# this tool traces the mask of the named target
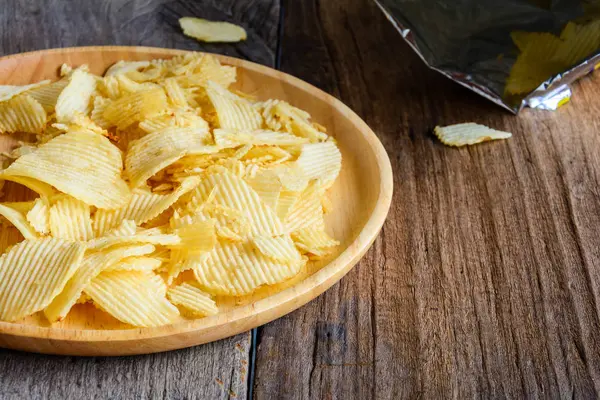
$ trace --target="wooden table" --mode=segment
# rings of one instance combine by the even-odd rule
[[[576,84],[572,102],[555,112],[526,110],[517,117],[425,68],[370,0],[206,0],[166,1],[98,0],[91,2],[48,0],[32,2],[4,0],[0,12],[0,53],[7,54],[52,47],[110,44],[171,47],[225,53],[276,67],[323,88],[349,105],[376,131],[390,155],[395,174],[395,194],[389,218],[372,250],[342,281],[308,305],[253,332],[203,346],[162,354],[122,358],[79,358],[44,356],[0,350],[0,398],[305,398],[523,398],[591,398],[600,395],[600,73]],[[236,21],[248,28],[248,41],[233,45],[202,45],[180,34],[175,20],[184,14]],[[474,121],[515,133],[511,140],[459,149],[444,147],[430,134],[434,125]]]

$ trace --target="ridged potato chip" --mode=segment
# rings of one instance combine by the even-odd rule
[[[82,69],[75,69],[69,79],[69,82],[61,92],[57,99],[55,108],[56,118],[59,123],[63,123],[71,121],[74,116],[78,114],[86,114],[90,108],[91,97],[96,88],[96,80],[94,76]]]
[[[217,113],[219,125],[220,128],[238,130],[256,130],[261,128],[262,124],[262,117],[249,101],[238,96],[228,91],[225,88],[210,80],[207,84],[206,91]]]
[[[49,223],[51,235],[54,237],[79,241],[87,241],[93,238],[93,234],[90,213],[90,206],[80,200],[70,197],[66,197],[57,201],[49,208]]]
[[[122,260],[117,263],[110,266],[105,269],[105,271],[151,271],[159,269],[163,263],[163,261],[157,258],[151,257],[130,257]]]
[[[107,268],[125,258],[136,256],[143,256],[152,253],[155,249],[154,245],[145,244],[120,247],[106,252],[99,252],[87,254],[81,262],[80,266],[70,278],[62,290],[44,310],[44,314],[50,322],[55,322],[63,319],[92,280]]]
[[[270,100],[262,104],[262,115],[267,127],[275,131],[284,130],[295,135],[306,138],[313,142],[323,141],[327,139],[327,135],[316,128],[310,121],[310,114],[293,106],[286,102],[277,100]]]
[[[25,239],[35,239],[39,237],[39,236],[35,229],[31,225],[24,214],[8,206],[0,204],[0,215],[5,218],[18,229]]]
[[[323,210],[321,205],[322,189],[315,183],[313,183],[302,193],[298,199],[290,209],[285,219],[285,223],[290,233],[299,229],[311,226],[318,225],[323,223]]]
[[[122,166],[121,152],[105,137],[85,131],[75,131],[61,135],[40,146],[37,151],[20,157],[7,169],[3,172],[3,176],[23,176],[36,179],[51,185],[63,192],[98,208],[116,208],[126,203],[130,196],[130,191],[125,181],[121,178]]]
[[[318,179],[323,187],[329,187],[337,177],[341,169],[342,161],[342,157],[340,152],[334,142],[324,142],[322,143],[306,144],[302,146],[302,152],[296,163],[304,170],[304,175],[310,179]]]
[[[9,100],[14,97],[20,94],[31,90],[40,87],[47,86],[50,82],[49,80],[45,80],[39,82],[27,85],[18,86],[12,85],[0,85],[0,102],[3,102]]]
[[[45,85],[33,88],[27,91],[27,94],[39,102],[42,106],[48,113],[53,112],[57,103],[59,96],[69,83],[69,79],[62,79],[55,82],[50,83]]]
[[[0,179],[6,180],[20,184],[35,192],[41,196],[46,197],[50,197],[56,194],[56,190],[50,185],[46,183],[33,178],[28,177],[24,176],[18,176],[8,175],[0,173]]]
[[[112,102],[110,99],[99,96],[95,96],[94,100],[92,112],[90,117],[92,121],[100,127],[104,129],[109,128],[114,125],[104,117],[104,113],[109,104]]]
[[[124,96],[110,103],[105,109],[103,115],[104,119],[115,125],[120,129],[125,129],[136,122],[142,121],[152,115],[158,113],[167,108],[167,99],[164,90],[160,88],[137,92]]]
[[[323,226],[313,226],[311,227],[303,228],[296,231],[291,235],[297,247],[301,249],[304,253],[309,253],[315,256],[322,257],[330,253],[334,248],[340,244],[338,241],[330,237],[325,231]]]
[[[257,193],[265,205],[269,206],[272,210],[277,211],[277,206],[282,189],[282,185],[277,174],[273,171],[269,170],[261,170],[252,177],[247,177],[246,181]]]
[[[282,190],[280,193],[277,204],[276,212],[279,218],[283,221],[285,221],[289,212],[293,207],[300,197],[301,192]]]
[[[495,130],[479,124],[473,123],[464,123],[443,127],[435,126],[434,133],[444,145],[459,147],[466,145],[471,145],[487,141],[502,139],[506,139],[512,137],[512,133]]]
[[[213,220],[196,220],[188,224],[182,225],[175,230],[176,235],[181,238],[181,242],[176,248],[184,252],[188,255],[195,255],[212,250],[216,244],[217,239],[215,231],[215,224]]]
[[[125,235],[117,234],[109,235],[91,240],[87,244],[89,250],[100,250],[105,251],[107,248],[119,245],[143,243],[158,245],[166,245],[173,246],[181,244],[181,239],[177,234],[165,233],[156,228],[148,229],[147,230],[141,229],[132,235]]]
[[[179,19],[179,23],[185,35],[204,42],[237,42],[245,40],[247,36],[243,27],[226,22],[211,21],[199,18],[189,17],[184,17]]]
[[[271,237],[255,236],[252,240],[256,248],[264,255],[274,260],[282,262],[289,262],[298,261],[302,259],[300,254],[296,248],[294,243],[289,235],[280,235],[282,236]]]
[[[214,315],[218,314],[218,308],[215,302],[209,295],[194,285],[187,283],[183,283],[183,284],[170,288],[167,293],[167,297],[171,303],[182,307],[194,316],[199,317]]]
[[[27,220],[37,233],[44,235],[48,234],[50,231],[50,205],[48,199],[44,197],[42,197],[35,200],[32,208],[27,212],[26,217]]]
[[[46,112],[40,103],[25,92],[4,102],[0,103],[0,133],[9,132],[41,133],[47,121],[47,116]]]
[[[163,325],[173,322],[179,315],[178,309],[168,301],[164,295],[156,295],[161,289],[160,277],[151,272],[137,271],[107,271],[94,278],[85,290],[97,306],[120,321],[139,327],[150,327]]]
[[[121,74],[125,74],[132,71],[138,71],[146,67],[150,66],[150,61],[124,61],[122,60],[117,62],[110,67],[108,69],[105,73],[105,76],[115,76]]]
[[[46,238],[37,240],[26,240],[13,247],[0,258],[0,320],[7,321],[15,321],[45,308],[57,294],[61,292],[81,263],[86,246],[75,242],[54,238]]]

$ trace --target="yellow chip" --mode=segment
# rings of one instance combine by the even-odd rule
[[[126,169],[130,182],[133,187],[138,187],[145,184],[146,180],[161,170],[172,164],[187,154],[201,153],[204,151],[209,152],[213,151],[212,146],[204,146],[204,139],[207,131],[202,128],[169,128],[164,130],[151,133],[131,143],[127,152],[125,161]]]
[[[171,104],[175,107],[187,107],[189,106],[187,101],[185,92],[181,86],[180,86],[175,78],[168,78],[163,81],[163,86],[167,94],[169,100]]]
[[[37,240],[26,240],[13,247],[0,258],[0,320],[7,321],[15,321],[45,308],[63,289],[68,281],[80,265],[86,246],[77,243],[55,238],[46,238]]]
[[[298,199],[290,209],[285,219],[285,223],[290,233],[299,229],[311,226],[323,224],[323,210],[321,204],[322,191],[317,184],[311,184],[300,196]]]
[[[224,88],[213,81],[209,81],[206,88],[206,91],[217,113],[220,128],[224,129],[241,130],[248,130],[252,131],[261,128],[262,124],[262,117],[249,101],[238,96],[228,91]]]
[[[293,191],[296,192],[305,190],[308,185],[310,180],[309,177],[305,171],[297,162],[278,165],[271,170],[277,174],[283,187],[289,191]]]
[[[203,220],[205,221],[196,220],[191,223],[183,225],[175,230],[176,235],[181,238],[181,243],[175,248],[183,251],[189,255],[195,255],[212,250],[216,244],[215,223],[211,220]]]
[[[315,226],[299,229],[292,234],[292,237],[297,247],[307,253],[310,253],[318,257],[322,257],[332,252],[334,247],[338,246],[340,242],[332,238],[327,234],[322,226]]]
[[[0,215],[7,219],[11,223],[18,229],[25,239],[35,239],[39,237],[38,233],[36,231],[27,220],[26,216],[22,213],[6,205],[0,204]]]
[[[236,210],[246,217],[250,222],[252,234],[256,235],[271,236],[276,236],[285,233],[285,228],[283,224],[279,219],[274,211],[262,202],[259,195],[244,180],[229,173],[226,172],[209,175],[203,180],[198,188],[203,193],[205,198],[216,187],[214,203],[223,206]]]
[[[282,190],[279,196],[277,205],[276,212],[279,218],[283,221],[285,221],[289,212],[293,207],[298,200],[301,193],[292,191]]]
[[[39,87],[47,86],[50,82],[49,80],[45,80],[32,84],[19,86],[9,85],[0,85],[0,102],[3,102],[9,100],[14,97],[20,94]]]
[[[185,35],[204,42],[237,42],[245,40],[247,37],[246,31],[242,27],[226,22],[211,21],[199,18],[189,17],[179,18],[179,23]]]
[[[103,231],[102,235],[97,236],[111,237],[132,236],[136,234],[138,228],[134,220],[126,220],[121,221],[120,225],[113,229],[112,229],[105,233]]]
[[[139,327],[149,327],[165,325],[175,321],[179,315],[178,309],[168,301],[164,295],[159,292],[163,290],[164,284],[159,276],[151,272],[139,271],[109,271],[104,272],[93,279],[85,291],[97,306],[120,321]]]
[[[96,96],[94,100],[94,104],[91,115],[91,120],[96,124],[102,128],[107,129],[111,127],[113,124],[104,118],[104,113],[106,109],[111,102],[111,100],[100,96]]]
[[[466,145],[471,145],[487,141],[502,139],[506,139],[512,137],[512,133],[495,130],[475,123],[464,123],[443,127],[435,126],[434,133],[444,145],[459,147]]]
[[[144,230],[145,229],[138,230],[134,235],[122,235],[122,231],[117,234],[113,233],[113,234],[91,240],[86,243],[89,250],[99,250],[106,251],[106,249],[116,245],[143,243],[173,246],[181,244],[181,239],[178,235],[165,233],[156,228]]]
[[[250,144],[255,145],[267,145],[282,146],[297,145],[307,143],[308,139],[300,137],[284,132],[278,132],[266,130],[260,130],[248,132],[230,130],[228,129],[215,129],[213,132],[216,144],[223,148]]]
[[[192,111],[179,109],[177,109],[167,113],[159,114],[155,115],[150,118],[140,122],[139,127],[147,133],[163,130],[169,128],[200,128],[206,130],[205,138],[207,139],[211,137],[208,131],[209,127],[207,122],[203,118]]]
[[[255,247],[251,241],[243,242],[221,242],[202,260],[192,267],[197,280],[205,290],[215,294],[230,295],[238,296],[250,293],[262,285],[279,283],[292,277],[298,273],[301,267],[305,264],[304,260],[286,263],[278,262],[264,255]]]
[[[56,105],[58,100],[59,96],[68,84],[70,80],[66,79],[62,79],[55,82],[45,85],[37,87],[27,91],[27,94],[39,102],[45,110],[49,113],[54,111]]]
[[[70,197],[66,197],[55,202],[49,210],[49,221],[51,236],[78,241],[86,241],[92,239],[93,235],[90,214],[90,207],[85,203],[77,199]]]
[[[23,156],[16,160],[2,175],[7,176],[16,176],[33,178],[51,185],[63,192],[98,208],[116,208],[122,206],[129,200],[130,191],[125,181],[121,178],[122,166],[121,152],[105,137],[86,131],[76,131],[61,135],[40,146],[37,151]]]
[[[304,170],[304,175],[310,179],[318,179],[320,183],[323,187],[329,187],[336,179],[341,169],[342,157],[340,152],[334,142],[324,142],[322,143],[306,144],[302,146],[302,152],[296,163]]]
[[[153,245],[145,244],[147,245],[134,245],[121,247],[104,252],[99,252],[87,254],[82,261],[80,266],[67,282],[63,289],[44,310],[44,313],[50,322],[54,322],[64,319],[83,291],[95,277],[107,268],[125,258],[135,256],[142,256],[152,253],[155,249]]]
[[[202,317],[205,316],[216,315],[218,312],[218,308],[214,300],[206,293],[197,287],[189,283],[183,283],[183,284],[170,288],[167,293],[168,298],[172,304],[178,305],[184,308],[193,315]]]
[[[142,121],[153,114],[160,112],[167,108],[167,100],[164,91],[160,88],[137,92],[124,96],[110,103],[104,111],[103,116],[106,120],[115,125],[120,129],[125,129],[136,122]]]
[[[8,202],[0,203],[3,205],[7,207],[9,207],[25,215],[34,207],[35,203],[35,201],[25,201],[21,202]]]
[[[273,210],[277,210],[277,206],[280,195],[282,189],[282,185],[277,174],[273,171],[269,170],[260,170],[252,177],[247,177],[245,180],[256,192],[264,203]]]
[[[213,81],[226,88],[236,81],[236,71],[235,67],[222,65],[215,57],[207,54],[203,55],[194,53],[187,53],[193,61],[182,66],[181,65],[171,70],[171,73],[177,77],[178,82],[184,87],[194,87],[205,86],[208,81]]]
[[[40,103],[28,94],[24,93],[10,99],[10,100],[0,103],[0,133],[9,132],[41,133],[46,123],[47,119],[46,112]]]
[[[292,106],[286,102],[278,100],[270,100],[262,104],[262,113],[266,126],[270,129],[275,131],[284,130],[295,135],[306,138],[312,142],[317,142],[327,140],[327,135],[314,127],[310,120],[310,114],[304,111]]]
[[[257,236],[252,239],[254,246],[264,255],[274,260],[282,262],[287,262],[298,261],[302,259],[301,255],[296,248],[293,241],[289,235],[280,235],[282,236],[270,237]]]
[[[144,92],[156,90],[161,88],[161,86],[155,83],[151,82],[143,82],[141,83],[134,80],[125,75],[120,75],[116,77],[119,86],[120,95],[127,95],[140,92]],[[156,112],[161,112],[163,109],[157,108]],[[153,111],[150,111],[148,115],[155,113]]]
[[[125,61],[121,60],[112,65],[104,74],[106,76],[114,76],[127,73],[133,71],[138,71],[150,65],[150,61]]]
[[[182,196],[196,187],[199,183],[200,179],[196,177],[191,177],[183,181],[181,186],[170,194],[166,195],[155,194],[150,192],[138,191],[134,192],[128,203],[121,208],[110,210],[98,210],[94,216],[93,227],[96,236],[100,236],[112,229],[117,227],[125,220],[132,220],[135,224],[140,225],[153,219],[170,207]]]
[[[50,197],[56,194],[56,190],[50,185],[46,183],[33,178],[28,177],[24,176],[15,176],[3,174],[0,174],[0,179],[11,181],[20,184],[37,193],[41,196]]]
[[[32,208],[27,212],[26,217],[27,220],[30,224],[39,234],[45,235],[50,232],[50,205],[48,199],[44,197],[42,197],[35,200]]]
[[[76,114],[87,114],[91,106],[91,97],[96,88],[96,80],[94,76],[87,72],[81,69],[75,69],[70,77],[69,82],[59,95],[56,103],[55,110],[57,121],[60,123],[70,122]]]
[[[117,263],[110,266],[105,269],[105,271],[151,271],[156,270],[160,268],[163,262],[162,260],[157,258],[151,257],[130,257],[122,260]]]

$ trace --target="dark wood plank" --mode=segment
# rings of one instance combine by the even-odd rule
[[[600,391],[599,295],[600,287],[600,197],[599,74],[575,85],[573,102],[555,112],[525,110],[517,118],[426,68],[402,41],[371,0],[342,0],[338,1],[286,1],[281,65],[283,69],[331,92],[353,108],[376,131],[390,154],[395,174],[395,196],[388,221],[370,253],[340,283],[303,308],[260,329],[254,392],[257,398],[566,398],[596,398]],[[459,149],[444,147],[430,133],[435,124],[448,124],[473,121],[514,132],[513,139]]]
[[[279,18],[279,0],[218,1],[214,0],[152,0],[144,1],[122,0],[105,0],[86,2],[47,0],[32,2],[10,0],[1,2],[0,15],[0,55],[48,48],[93,45],[135,45],[165,47],[207,51],[230,55],[273,66],[275,59]],[[230,339],[186,350],[139,357],[115,358],[69,358],[26,354],[0,349],[0,398],[105,398],[120,399],[143,398],[246,398],[249,372],[250,334],[246,333]],[[248,40],[238,44],[202,44],[181,34],[176,20],[182,16],[195,16],[238,23],[248,30]]]

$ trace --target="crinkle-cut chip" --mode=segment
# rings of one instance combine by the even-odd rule
[[[54,237],[79,241],[86,241],[92,239],[93,235],[90,214],[90,206],[80,200],[70,197],[66,197],[55,202],[49,210],[49,222],[51,235]]]
[[[104,252],[95,252],[85,255],[79,267],[64,286],[64,288],[52,301],[44,310],[44,314],[50,322],[54,322],[64,319],[83,291],[95,277],[107,268],[125,258],[136,256],[143,256],[152,253],[155,249],[154,245],[146,244],[142,245],[123,246]]]
[[[126,169],[130,182],[133,187],[138,187],[144,184],[148,179],[161,170],[172,164],[187,154],[202,154],[203,151],[209,152],[213,151],[211,146],[206,146],[203,144],[206,133],[206,130],[202,128],[169,128],[164,130],[153,132],[131,143],[127,152],[125,161]]]
[[[297,136],[306,138],[312,142],[317,142],[327,140],[327,135],[314,127],[310,120],[310,114],[302,110],[292,106],[286,102],[278,100],[268,100],[258,106],[263,109],[261,113],[264,119],[266,127],[275,131],[284,130]]]
[[[473,123],[464,123],[443,127],[436,126],[434,132],[441,142],[446,145],[457,147],[467,145],[471,145],[487,141],[502,139],[506,139],[512,137],[512,133],[495,130],[479,124]]]
[[[109,129],[113,124],[104,118],[104,113],[108,105],[112,102],[110,99],[100,96],[96,96],[94,99],[94,105],[91,114],[91,119],[95,124],[104,129]]]
[[[115,76],[107,76],[98,81],[97,85],[97,89],[100,94],[104,97],[106,97],[112,100],[115,100],[121,97],[121,90],[120,86],[119,81]]]
[[[151,62],[149,66],[144,68],[140,70],[133,70],[126,73],[125,76],[137,82],[155,82],[160,80],[166,76],[168,72],[167,68],[163,65],[155,62]]]
[[[324,214],[327,214],[331,212],[335,209],[332,201],[327,192],[322,195],[321,199],[321,203]]]
[[[0,179],[6,180],[20,184],[37,193],[41,196],[50,197],[56,194],[56,190],[50,185],[37,179],[24,176],[17,176],[2,174],[0,174]]]
[[[262,117],[249,101],[238,96],[228,91],[224,88],[213,81],[209,81],[206,87],[206,91],[217,113],[220,128],[224,129],[243,130],[248,130],[252,131],[261,128],[262,124]]]
[[[146,230],[139,230],[134,235],[128,236],[106,236],[94,239],[87,242],[88,249],[97,250],[104,250],[113,246],[128,244],[145,243],[157,245],[164,245],[175,246],[180,244],[181,240],[179,236],[175,234],[171,234],[153,231],[154,228]]]
[[[272,209],[277,211],[277,205],[282,188],[282,185],[277,174],[271,170],[263,170],[258,171],[253,177],[247,177],[245,180],[256,192],[264,203]]]
[[[9,100],[14,97],[22,93],[29,91],[29,90],[41,87],[46,86],[50,83],[50,80],[44,80],[39,82],[27,85],[18,86],[12,85],[0,85],[0,102],[3,102]]]
[[[44,235],[48,234],[50,231],[50,206],[48,198],[42,197],[35,199],[33,206],[26,214],[26,219],[35,230],[37,233]]]
[[[318,257],[322,257],[332,252],[334,247],[338,246],[341,243],[331,237],[325,232],[324,227],[319,225],[299,229],[291,234],[296,246],[305,252],[310,253]]]
[[[299,229],[324,223],[323,222],[323,210],[321,205],[322,189],[315,183],[313,183],[303,192],[288,213],[285,220],[285,223],[289,232],[293,232]]]
[[[139,127],[149,133],[170,128],[201,128],[206,130],[206,139],[210,138],[210,134],[208,131],[209,127],[207,122],[200,116],[191,110],[186,110],[176,109],[166,113],[154,115],[150,118],[140,122]]]
[[[290,236],[286,234],[274,237],[257,236],[252,239],[253,243],[262,254],[274,260],[281,262],[288,262],[296,260],[297,261],[302,259],[301,255],[296,248]]]
[[[160,295],[163,288],[158,280],[162,281],[160,277],[152,272],[140,271],[108,271],[102,273],[93,279],[90,284],[86,287],[85,291],[92,299],[97,306],[119,320],[134,326],[143,327],[151,327],[165,325],[175,321],[179,315],[178,309],[167,300],[164,294]]]
[[[115,228],[110,230],[102,235],[105,237],[112,237],[131,236],[135,235],[137,231],[137,226],[134,220],[125,220],[121,221],[120,225]]]
[[[137,82],[125,75],[120,75],[115,78],[119,84],[119,88],[121,95],[126,95],[139,92],[143,92],[152,90],[161,89],[161,86],[155,83],[151,82]]]
[[[114,76],[127,73],[131,71],[138,71],[150,65],[150,61],[126,61],[122,60],[117,62],[110,67],[108,69],[103,76]]]
[[[247,37],[246,31],[240,26],[226,22],[211,21],[199,18],[189,17],[184,17],[179,19],[179,23],[185,35],[204,42],[237,42],[245,40]]]
[[[176,235],[181,238],[181,242],[176,248],[190,255],[195,255],[212,250],[216,243],[217,239],[215,232],[215,222],[212,220],[207,220],[201,221],[197,220],[192,222],[191,224],[186,224],[175,230]]]
[[[26,240],[13,247],[0,258],[0,320],[7,321],[15,321],[45,308],[63,289],[68,281],[79,267],[85,252],[85,246],[78,243],[56,238],[45,238],[36,240]]]
[[[336,179],[341,169],[342,161],[342,156],[336,144],[332,142],[323,142],[319,143],[307,144],[303,145],[301,154],[296,162],[303,170],[306,176],[310,179],[318,179],[323,187],[329,187]]]
[[[301,192],[290,191],[286,190],[282,190],[279,196],[277,205],[276,212],[279,218],[284,222],[289,212],[294,206],[300,197]]]
[[[9,132],[41,133],[47,121],[47,116],[46,112],[40,103],[28,94],[24,93],[0,103],[0,133]]]
[[[233,295],[237,296],[251,293],[258,287],[265,284],[275,284],[295,276],[305,262],[304,260],[282,263],[265,256],[256,248],[250,240],[241,242],[219,242],[215,248],[203,259],[192,267],[198,281],[204,289],[214,294]]]
[[[162,88],[156,88],[154,89],[141,91],[132,93],[119,98],[108,105],[104,111],[103,116],[108,122],[115,125],[120,129],[125,129],[134,123],[142,121],[152,115],[160,112],[168,107],[166,96]]]
[[[53,83],[37,87],[27,91],[27,94],[39,102],[45,110],[49,113],[54,110],[58,100],[59,96],[68,84],[70,80],[66,79],[61,79]]]
[[[126,205],[119,209],[107,210],[100,209],[95,212],[93,223],[93,229],[96,235],[99,236],[112,229],[117,227],[125,220],[133,220],[138,226],[153,219],[170,207],[182,196],[196,187],[200,182],[200,178],[196,177],[191,177],[185,179],[177,189],[170,194],[164,195],[141,191],[135,191]]]
[[[286,190],[293,191],[303,191],[308,185],[310,180],[303,168],[298,164],[294,162],[294,163],[281,164],[276,166],[272,169],[278,176],[283,186]]]
[[[231,208],[240,212],[250,221],[251,231],[253,235],[275,236],[285,233],[285,227],[272,209],[267,206],[261,201],[260,197],[244,180],[229,173],[224,172],[207,176],[201,183],[198,188],[206,194],[210,193],[214,187],[218,187],[214,200],[215,204]]]
[[[77,114],[87,114],[90,107],[91,97],[96,88],[96,80],[94,76],[81,69],[75,69],[70,77],[69,82],[59,95],[55,106],[55,110],[57,121],[61,123],[69,122]]]
[[[182,87],[180,86],[175,78],[171,77],[164,80],[162,84],[167,94],[169,100],[172,105],[176,107],[188,107],[189,105],[187,101],[185,93]]]
[[[206,293],[197,287],[189,283],[183,283],[183,284],[170,288],[167,293],[167,297],[171,303],[182,307],[193,315],[202,317],[205,316],[216,315],[218,312],[218,308],[215,301]]]
[[[5,218],[18,229],[25,239],[35,239],[39,237],[38,233],[36,231],[27,220],[26,216],[22,213],[6,205],[0,204],[0,215]]]
[[[23,176],[36,179],[51,185],[63,192],[98,208],[117,208],[123,205],[129,200],[130,192],[126,182],[121,178],[122,166],[121,152],[106,137],[86,131],[73,131],[59,136],[40,146],[37,151],[23,156],[16,160],[2,175],[7,176]]]
[[[197,60],[197,65],[191,70],[191,74],[178,78],[180,82],[185,82],[189,85],[194,86],[204,86],[209,80],[217,83],[225,88],[232,84],[236,81],[236,67],[230,66],[222,65],[217,58],[208,54],[206,54]]]
[[[89,117],[85,115],[81,114],[75,114],[69,123],[65,124],[57,123],[52,125],[66,132],[79,131],[87,131],[93,133],[109,137],[109,133],[104,129],[98,125]]]
[[[153,271],[159,269],[163,263],[163,261],[157,258],[151,257],[128,257],[106,268],[105,271]]]
[[[216,144],[222,147],[237,147],[237,146],[250,144],[255,145],[269,145],[280,146],[297,145],[307,143],[308,139],[300,137],[284,132],[278,132],[267,130],[259,130],[248,132],[229,130],[231,129],[215,129],[213,132]]]
[[[279,164],[291,158],[291,155],[286,151],[278,147],[274,146],[255,146],[248,151],[242,158],[244,162],[253,164],[258,165],[270,165]]]
[[[248,145],[244,145],[236,150],[233,156],[233,158],[237,159],[238,160],[245,156],[253,147],[253,145],[247,144]]]

